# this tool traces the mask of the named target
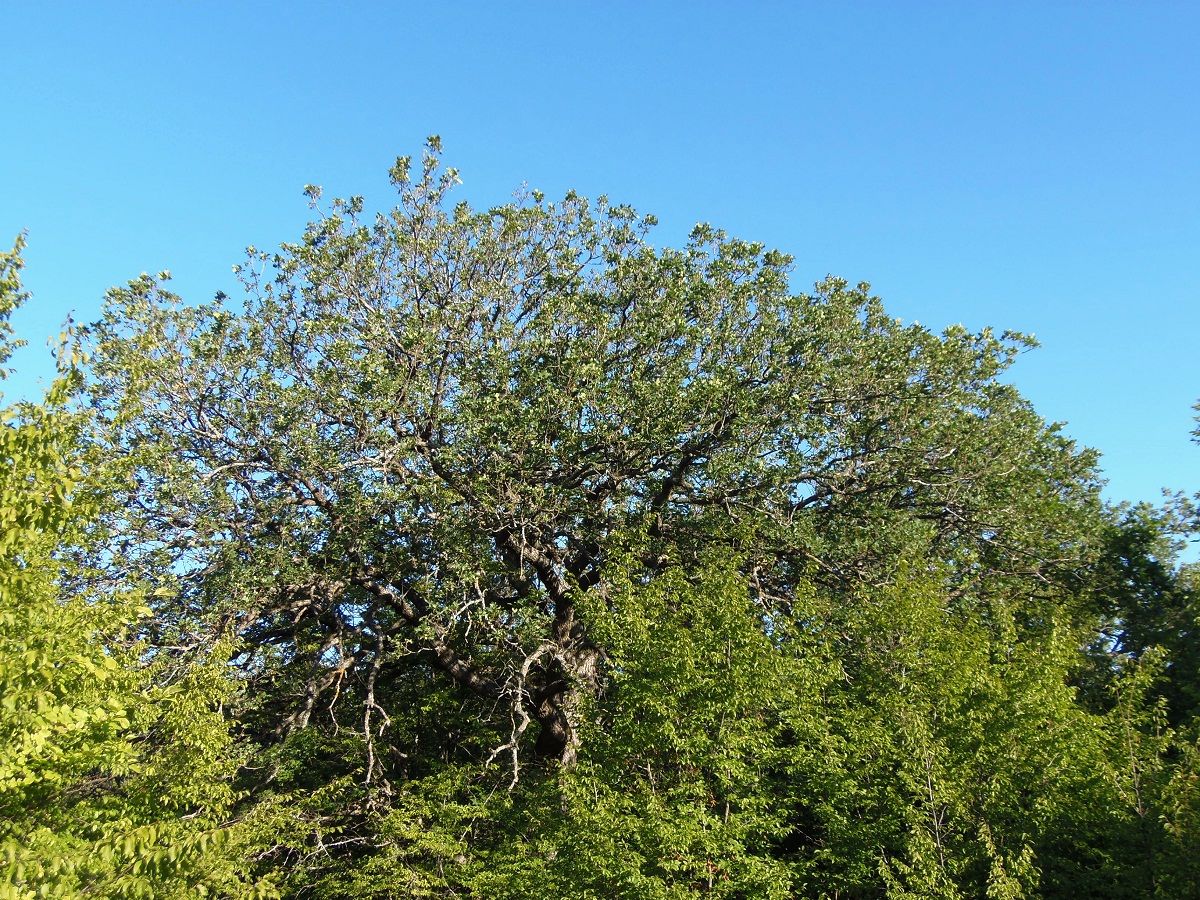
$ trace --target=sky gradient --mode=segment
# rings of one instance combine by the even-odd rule
[[[34,396],[50,370],[45,343],[70,311],[83,322],[97,315],[104,290],[146,271],[172,270],[177,292],[197,301],[236,288],[230,270],[248,243],[267,248],[298,236],[308,214],[301,188],[315,182],[334,195],[364,194],[373,209],[391,202],[385,171],[398,154],[417,154],[426,134],[441,134],[447,162],[461,170],[460,197],[480,206],[506,201],[522,183],[547,191],[606,195],[660,217],[655,243],[677,245],[700,220],[794,254],[797,291],[830,273],[871,283],[894,315],[938,328],[953,323],[1033,332],[1044,346],[1020,359],[1011,377],[1046,419],[1066,422],[1066,433],[1102,452],[1110,499],[1157,500],[1160,488],[1200,489],[1200,448],[1189,443],[1193,403],[1200,395],[1200,53],[1200,3],[609,3],[130,3],[10,4],[0,35],[0,71],[7,89],[0,152],[0,242],[28,230],[26,283],[35,299],[14,321],[32,347],[14,358],[21,374],[3,386],[8,398]]]

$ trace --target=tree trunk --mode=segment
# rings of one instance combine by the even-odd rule
[[[582,741],[578,728],[582,708],[590,693],[593,698],[599,691],[599,651],[591,646],[574,649],[558,657],[560,663],[569,669],[564,680],[560,681],[561,689],[541,699],[532,713],[540,728],[534,750],[536,757],[543,760],[555,760],[565,768],[574,767]]]

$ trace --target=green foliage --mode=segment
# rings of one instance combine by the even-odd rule
[[[21,551],[17,638],[10,777],[21,782],[14,835],[69,892],[91,877],[102,895],[246,891],[248,858],[288,897],[321,898],[964,898],[1192,896],[1199,891],[1194,575],[1174,564],[1163,514],[1103,509],[1094,458],[1042,421],[1002,375],[1031,340],[955,326],[939,334],[892,319],[867,286],[833,278],[795,294],[787,256],[701,225],[681,250],[651,246],[652,217],[572,194],[553,204],[537,192],[488,211],[448,200],[456,179],[433,140],[422,162],[402,158],[391,171],[400,206],[370,219],[360,197],[321,206],[320,188],[305,189],[319,216],[298,241],[239,266],[246,302],[188,305],[148,275],[110,292],[104,318],[86,329],[91,419],[28,409],[12,436],[20,490],[53,503],[13,503],[7,540]],[[70,571],[57,546],[84,544]],[[88,507],[101,488],[117,502]],[[57,434],[53,453],[30,449]]]
[[[1024,897],[1056,894],[1040,850],[1062,834],[1083,836],[1090,814],[1109,817],[1115,810],[1113,791],[1104,789],[1103,729],[1076,705],[1063,681],[1073,650],[1058,632],[1017,642],[1012,625],[952,610],[942,587],[901,568],[890,583],[866,592],[842,617],[841,630],[850,647],[835,648],[833,661],[845,671],[825,695],[827,729],[795,780],[806,788],[795,800],[815,851],[805,866],[808,884],[852,895],[878,877],[880,895],[903,897]]]
[[[1152,651],[1164,654],[1152,696],[1164,699],[1172,725],[1193,720],[1200,707],[1200,600],[1191,567],[1179,564],[1182,543],[1176,535],[1186,527],[1172,509],[1159,510],[1143,505],[1115,510],[1101,535],[1100,553],[1089,577],[1090,594],[1086,608],[1096,619],[1092,626],[1096,636],[1088,651],[1092,665],[1081,677],[1090,702],[1102,705],[1114,678]]]
[[[99,494],[109,486],[103,472],[78,469],[81,416],[66,409],[74,377],[68,373],[53,386],[44,405],[24,404],[0,413],[0,897],[169,897],[256,894],[243,885],[231,846],[238,838],[223,823],[234,799],[229,780],[236,759],[224,720],[215,707],[231,697],[231,685],[221,672],[219,653],[210,664],[188,669],[183,679],[164,681],[164,667],[142,661],[146,646],[135,639],[135,624],[149,612],[141,592],[132,587],[91,597],[63,590],[65,584],[83,572],[59,551],[85,540],[88,523],[99,511]],[[7,317],[20,299],[18,249],[0,262],[0,355],[7,355]]]
[[[21,290],[20,272],[23,267],[23,259],[21,254],[25,245],[25,239],[22,234],[15,241],[13,250],[8,252],[0,252],[0,379],[7,377],[11,373],[2,365],[9,360],[13,351],[23,345],[23,342],[14,338],[10,318],[13,311],[27,298]]]

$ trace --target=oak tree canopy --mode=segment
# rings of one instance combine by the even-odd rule
[[[116,452],[137,458],[142,468],[131,506],[131,536],[188,573],[189,598],[288,669],[308,673],[280,722],[299,727],[337,691],[358,705],[368,733],[386,723],[377,689],[419,665],[464,688],[518,723],[510,739],[538,758],[575,761],[579,702],[603,696],[605,652],[583,611],[611,593],[613,560],[624,560],[622,577],[650,578],[670,566],[692,567],[716,546],[739,556],[764,626],[790,615],[797,590],[884,583],[901,557],[938,573],[959,606],[985,606],[1001,580],[1036,597],[1079,557],[1074,524],[1093,497],[1092,458],[1044,425],[1000,375],[1028,340],[953,327],[941,335],[891,319],[867,287],[830,278],[803,295],[789,290],[789,257],[701,225],[682,250],[655,250],[646,239],[652,222],[626,207],[569,196],[556,205],[535,193],[510,206],[478,212],[446,201],[456,177],[429,153],[414,176],[406,159],[391,172],[402,198],[395,212],[363,222],[361,200],[335,201],[296,243],[240,267],[246,307],[181,305],[149,277],[111,294],[107,320],[94,328],[98,408],[115,425]]]

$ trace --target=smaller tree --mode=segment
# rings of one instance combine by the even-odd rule
[[[179,679],[165,680],[163,664],[148,664],[134,631],[146,604],[135,588],[94,596],[71,595],[63,585],[80,572],[59,551],[83,540],[109,473],[80,471],[74,464],[81,417],[66,407],[78,376],[68,371],[55,382],[42,405],[26,403],[0,411],[0,899],[11,900],[39,897],[183,897],[220,889],[228,896],[257,894],[243,877],[235,846],[240,833],[223,825],[234,799],[230,780],[237,758],[218,705],[231,689],[217,666],[187,667]],[[20,289],[21,239],[12,252],[0,254],[0,365],[16,347],[8,317],[25,297]]]

